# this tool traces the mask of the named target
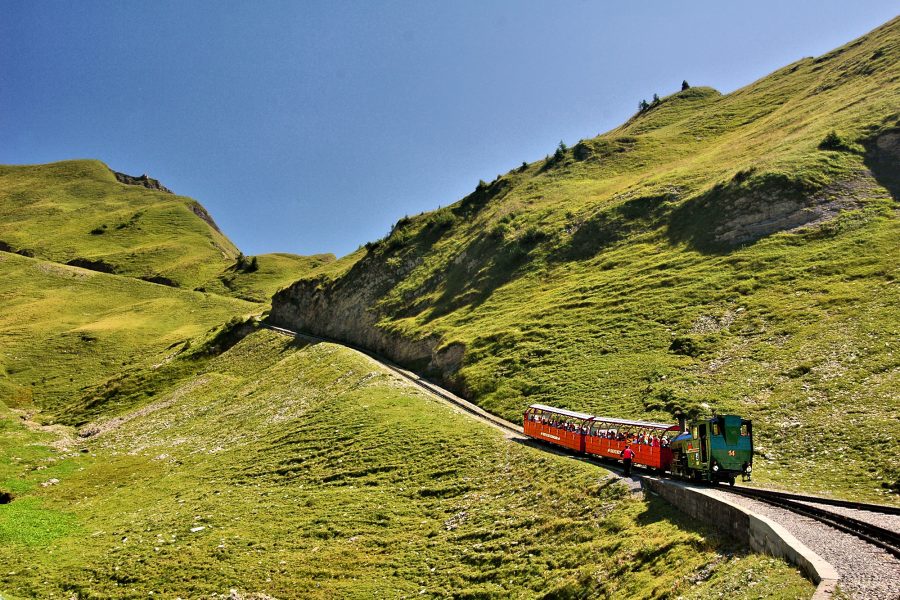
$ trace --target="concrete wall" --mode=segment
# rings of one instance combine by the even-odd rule
[[[745,508],[724,500],[709,490],[688,485],[680,482],[652,477],[642,477],[642,484],[645,489],[657,494],[689,516],[714,526],[721,532],[748,546],[751,550],[784,559],[788,562],[795,565],[812,581],[818,585],[813,600],[831,598],[839,577],[834,567],[817,555],[778,524]]]

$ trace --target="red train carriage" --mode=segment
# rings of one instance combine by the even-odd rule
[[[619,459],[626,445],[630,445],[635,455],[633,463],[668,471],[672,462],[672,451],[669,447],[669,442],[679,431],[679,425],[629,420],[607,417],[600,417],[539,404],[528,406],[524,414],[523,427],[526,435],[577,451],[606,458]]]
[[[615,459],[620,459],[625,446],[629,444],[635,455],[632,463],[668,471],[672,461],[672,451],[669,447],[669,442],[679,431],[679,425],[629,420],[596,416],[591,419],[588,431],[585,436],[585,452],[593,455]]]
[[[589,429],[592,416],[587,414],[538,404],[528,406],[524,414],[524,432],[531,437],[542,440],[580,452],[585,452],[585,432]]]

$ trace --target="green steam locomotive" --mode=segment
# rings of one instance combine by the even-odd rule
[[[719,415],[708,419],[694,420],[682,425],[680,434],[673,439],[670,445],[673,453],[670,469],[674,475],[697,481],[724,482],[734,485],[737,476],[741,476],[744,481],[749,481],[752,473],[752,457],[753,451],[752,422],[735,415]]]

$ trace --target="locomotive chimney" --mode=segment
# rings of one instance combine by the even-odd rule
[[[681,434],[687,431],[685,415],[680,411],[675,414],[678,420],[679,430]]]

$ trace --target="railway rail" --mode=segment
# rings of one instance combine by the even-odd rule
[[[891,553],[900,559],[900,533],[861,520],[807,504],[811,503],[831,505],[863,511],[900,515],[900,508],[889,506],[831,499],[753,488],[717,486],[727,492],[755,499],[803,515],[860,538]]]
[[[479,419],[487,422],[508,434],[526,439],[522,427],[490,413],[478,406],[461,398],[430,382],[411,371],[407,370],[392,362],[364,348],[329,338],[304,333],[300,333],[261,322],[260,326],[279,333],[316,342],[324,342],[337,344],[359,352],[373,359],[403,378],[432,394],[438,396]]]

